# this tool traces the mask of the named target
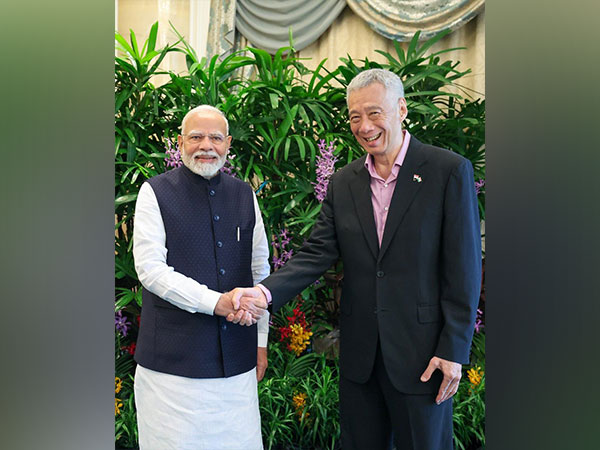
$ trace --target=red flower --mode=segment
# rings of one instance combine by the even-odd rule
[[[123,349],[129,353],[129,354],[134,355],[136,347],[136,342],[133,342],[127,346],[123,347]]]
[[[288,325],[284,327],[279,327],[280,337],[280,342],[290,339],[293,333],[292,325],[299,325],[307,333],[312,333],[306,321],[305,313],[300,310],[301,304],[302,306],[302,301],[299,301],[297,305],[293,310],[293,316],[287,316]],[[289,340],[286,344],[288,351],[294,351],[290,346]]]

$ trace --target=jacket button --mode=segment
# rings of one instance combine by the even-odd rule
[[[226,272],[225,269],[221,268],[219,271],[219,272],[221,275],[225,275]]]
[[[220,217],[218,215],[214,215],[213,217],[214,221],[219,221]]]
[[[385,275],[384,271],[380,271],[382,270],[378,271],[377,270],[376,276],[379,278],[381,278]]]
[[[223,245],[224,244],[220,241],[217,241],[216,244],[217,247],[221,248]]]
[[[227,324],[223,324],[222,327],[223,330],[226,330],[227,328]]]
[[[215,194],[215,192],[212,188],[209,192],[210,197],[211,196],[214,196]]]

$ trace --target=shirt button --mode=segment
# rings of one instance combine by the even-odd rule
[[[378,278],[382,278],[385,275],[383,271],[377,271],[376,275]]]
[[[223,245],[224,244],[220,241],[217,241],[216,243],[217,247],[221,248]]]
[[[219,271],[219,272],[221,275],[225,275],[226,272],[225,269],[221,268]]]
[[[388,187],[388,183],[386,183],[385,182],[384,187]]]
[[[383,208],[385,209],[383,210],[388,211],[389,208],[387,206]]]
[[[213,217],[214,221],[219,221],[220,219],[221,218],[217,215],[214,215]]]
[[[215,192],[212,188],[209,192],[210,197],[211,196],[214,196],[215,194]]]

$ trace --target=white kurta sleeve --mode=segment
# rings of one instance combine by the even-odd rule
[[[268,244],[264,224],[255,194],[254,196],[255,220],[255,224],[253,232],[253,246],[251,266],[254,285],[258,284],[269,275],[270,269],[268,261],[269,253]],[[267,347],[269,325],[269,313],[265,311],[265,314],[259,319],[257,324],[258,334],[258,347]]]
[[[211,290],[205,285],[199,283],[193,279],[175,271],[173,267],[167,265],[166,234],[158,202],[150,184],[146,182],[141,186],[136,204],[134,220],[133,241],[133,252],[136,272],[142,285],[151,292],[163,299],[184,310],[194,313],[202,313],[212,315],[221,293]]]

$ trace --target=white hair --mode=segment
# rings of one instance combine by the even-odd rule
[[[387,93],[395,96],[394,101],[404,97],[404,88],[400,77],[391,71],[383,69],[370,69],[362,72],[355,76],[348,85],[346,91],[346,99],[348,102],[348,98],[351,92],[368,86],[374,83],[379,83],[385,87]]]
[[[211,111],[217,113],[224,119],[226,127],[226,134],[229,135],[229,126],[228,121],[225,115],[217,108],[213,106],[207,104],[203,104],[196,107],[190,110],[184,117],[181,124],[181,130],[183,135],[184,125],[187,119],[192,115],[199,112],[204,111]]]

